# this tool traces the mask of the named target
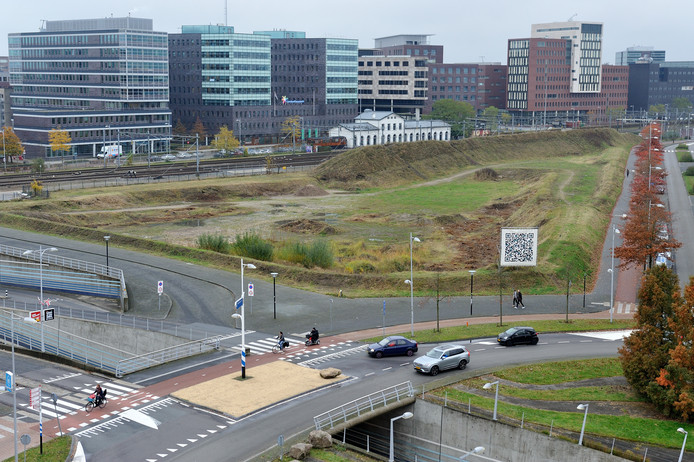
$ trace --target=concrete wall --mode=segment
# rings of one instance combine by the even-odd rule
[[[402,407],[388,414],[372,419],[368,424],[372,430],[374,425],[388,431],[391,418],[401,415],[406,411],[413,412],[414,418],[407,420],[403,419],[396,421],[394,426],[396,442],[406,441],[396,445],[396,456],[409,457],[415,447],[420,460],[456,461],[467,452],[478,446],[484,446],[485,452],[479,457],[470,454],[465,460],[471,461],[553,462],[560,461],[604,462],[624,461],[621,458],[556,438],[475,416],[423,400],[418,400],[412,405]],[[437,456],[440,450],[441,454],[440,460]]]

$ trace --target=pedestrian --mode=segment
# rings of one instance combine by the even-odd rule
[[[628,179],[629,174],[629,170],[627,167],[626,172],[626,176]]]
[[[515,289],[514,288],[512,303],[514,309],[517,309],[518,305],[518,291]]]
[[[517,306],[520,305],[522,309],[525,309],[525,307],[522,300],[522,293],[519,289],[517,292]]]

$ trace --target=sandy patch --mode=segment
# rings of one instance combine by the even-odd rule
[[[320,377],[320,371],[281,361],[275,361],[268,364],[246,369],[246,380],[240,380],[240,372],[213,379],[175,392],[172,396],[200,406],[216,410],[235,417],[239,417],[263,408],[269,405],[333,383],[344,379],[346,377],[341,375],[333,379],[324,379]]]

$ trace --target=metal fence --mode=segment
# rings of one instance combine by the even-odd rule
[[[371,394],[347,403],[314,417],[314,422],[316,430],[328,430],[340,424],[348,422],[349,420],[371,412],[377,409],[402,400],[406,398],[410,398],[414,396],[414,389],[410,381],[408,381]]]

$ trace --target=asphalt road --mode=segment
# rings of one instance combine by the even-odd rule
[[[675,152],[675,145],[667,148],[664,158],[664,165],[668,175],[666,179],[667,183],[667,205],[672,215],[673,236],[683,244],[681,248],[674,251],[675,268],[682,289],[689,283],[689,279],[694,273],[694,246],[692,242],[692,230],[694,230],[694,204],[692,204],[692,198],[686,190],[677,158]]]

